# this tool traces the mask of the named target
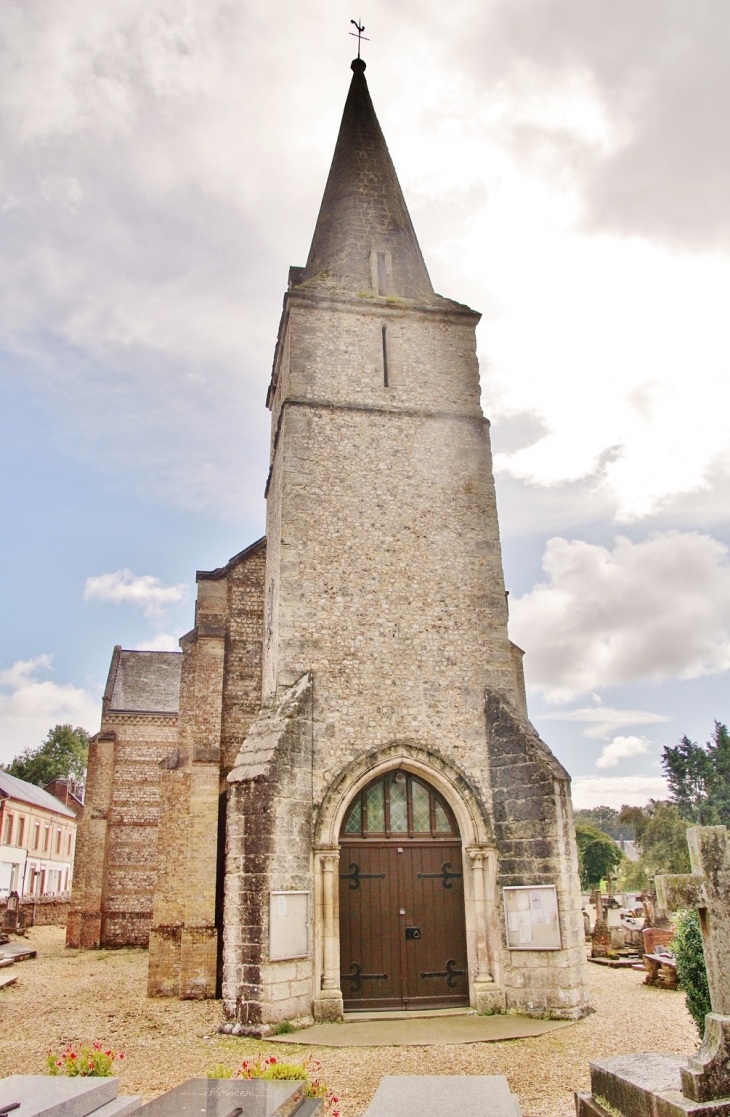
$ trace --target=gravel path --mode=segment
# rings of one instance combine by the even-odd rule
[[[681,993],[645,987],[639,972],[589,966],[594,1013],[583,1022],[538,1038],[454,1046],[334,1049],[275,1045],[216,1035],[221,1010],[218,1003],[147,999],[145,994],[147,956],[143,950],[80,952],[65,949],[62,928],[32,928],[28,938],[41,954],[38,959],[17,964],[18,983],[0,991],[0,1076],[16,1073],[44,1073],[47,1049],[59,1050],[68,1042],[99,1039],[125,1051],[121,1090],[151,1098],[188,1077],[205,1076],[206,1069],[219,1062],[235,1066],[241,1058],[256,1052],[273,1052],[278,1059],[310,1055],[322,1060],[324,1080],[340,1095],[342,1117],[358,1117],[364,1112],[382,1074],[504,1074],[520,1100],[524,1114],[540,1117],[570,1117],[573,1113],[572,1090],[588,1088],[588,1059],[644,1050],[688,1054],[697,1046],[697,1034]]]

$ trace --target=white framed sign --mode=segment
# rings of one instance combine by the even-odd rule
[[[270,896],[270,914],[269,957],[270,961],[285,960],[309,956],[309,891],[271,891]]]
[[[534,886],[516,886],[503,888],[507,944],[509,950],[560,950],[561,945],[556,888],[554,885],[536,885]]]

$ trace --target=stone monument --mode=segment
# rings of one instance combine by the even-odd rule
[[[666,911],[695,907],[699,914],[712,1010],[706,1017],[704,1039],[698,1051],[691,1057],[640,1053],[590,1063],[592,1093],[575,1093],[577,1117],[666,1117],[689,1117],[702,1114],[713,1117],[730,1117],[730,843],[726,826],[692,827],[687,832],[692,872],[684,875],[660,876],[656,878],[658,906]]]

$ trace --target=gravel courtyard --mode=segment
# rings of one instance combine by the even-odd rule
[[[645,987],[640,972],[589,966],[594,1013],[581,1023],[537,1038],[453,1046],[336,1049],[289,1046],[221,1036],[215,1030],[221,1015],[219,1003],[150,1000],[145,997],[147,952],[139,950],[84,952],[65,950],[62,928],[42,927],[31,929],[28,940],[39,952],[38,959],[16,964],[17,983],[0,991],[0,1077],[15,1073],[44,1073],[47,1050],[86,1040],[100,1040],[126,1052],[120,1075],[122,1091],[153,1097],[188,1077],[201,1076],[216,1062],[235,1066],[244,1056],[272,1051],[280,1061],[312,1056],[323,1062],[323,1079],[340,1095],[342,1117],[357,1117],[364,1112],[382,1074],[504,1074],[520,1100],[524,1114],[536,1117],[567,1117],[574,1113],[572,1091],[588,1087],[587,1063],[592,1058],[641,1051],[689,1053],[697,1046],[697,1034],[681,993]]]

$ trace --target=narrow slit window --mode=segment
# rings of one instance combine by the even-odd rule
[[[378,289],[379,295],[383,296],[387,295],[387,278],[386,253],[377,253],[377,267]]]
[[[387,348],[387,333],[386,326],[382,326],[382,344],[383,366],[384,387],[389,387],[388,355]]]

